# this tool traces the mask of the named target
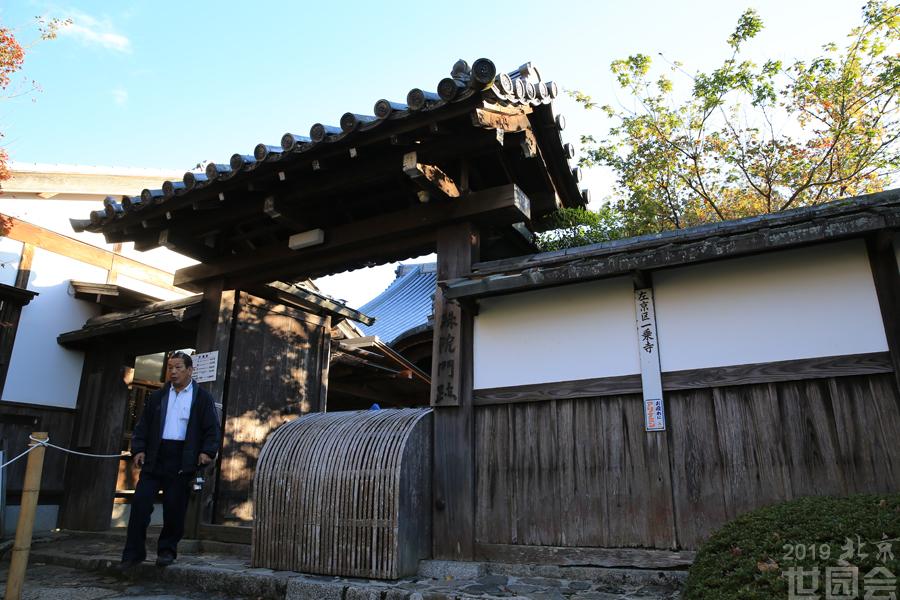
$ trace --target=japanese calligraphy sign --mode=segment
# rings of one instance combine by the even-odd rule
[[[454,302],[446,302],[442,297],[439,306],[441,312],[436,312],[435,333],[432,376],[432,390],[431,405],[436,406],[458,406],[461,383],[461,342],[460,338],[461,324],[461,311],[459,305]]]
[[[216,377],[218,357],[218,350],[210,352],[200,353],[192,355],[193,369],[193,378],[196,382],[201,383],[215,381]]]
[[[650,431],[664,431],[666,427],[665,412],[663,400],[657,335],[656,322],[652,288],[635,289],[636,330],[638,338],[644,405],[645,430]]]

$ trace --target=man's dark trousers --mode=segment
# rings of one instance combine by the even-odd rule
[[[131,504],[126,543],[122,557],[122,561],[143,561],[146,557],[146,532],[150,521],[154,501],[161,489],[163,493],[163,528],[159,537],[157,554],[171,553],[174,558],[177,554],[177,545],[184,533],[184,525],[189,496],[190,474],[178,474],[181,467],[184,442],[166,440],[162,440],[156,463],[152,471],[142,471]]]

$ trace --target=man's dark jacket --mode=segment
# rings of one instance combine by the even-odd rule
[[[212,396],[192,380],[193,389],[192,402],[185,436],[181,467],[181,473],[192,473],[196,471],[200,452],[214,458],[219,450],[220,432],[219,420]],[[142,414],[134,430],[131,444],[132,454],[145,453],[144,469],[152,472],[156,462],[165,422],[171,383],[166,383],[161,389],[152,393],[145,403]]]

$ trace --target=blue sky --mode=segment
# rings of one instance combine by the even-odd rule
[[[500,2],[458,0],[452,3],[396,2],[91,2],[74,0],[68,3],[16,0],[0,6],[0,25],[15,28],[22,42],[35,37],[34,15],[71,17],[75,24],[53,41],[39,43],[28,51],[23,76],[36,81],[44,91],[0,102],[0,130],[6,135],[2,142],[14,161],[159,168],[189,169],[202,160],[225,162],[235,152],[250,153],[258,142],[277,144],[285,131],[306,134],[313,122],[336,123],[345,110],[369,114],[375,101],[383,97],[402,101],[411,87],[434,88],[457,59],[491,58],[504,71],[530,60],[562,87],[583,89],[602,103],[619,102],[608,66],[612,60],[637,52],[683,61],[688,70],[713,68],[726,54],[725,40],[744,8],[756,7],[767,27],[753,43],[750,55],[791,59],[809,56],[829,41],[838,41],[858,19],[862,0],[827,0],[580,2],[560,0]],[[605,125],[599,114],[587,114],[565,97],[556,107],[570,123],[566,133],[573,143],[581,133],[602,133]],[[585,181],[595,199],[604,197],[610,180],[600,172],[589,173]]]

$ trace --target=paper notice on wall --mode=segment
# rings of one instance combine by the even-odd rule
[[[193,365],[193,379],[199,383],[215,381],[216,377],[218,357],[218,351],[199,353],[192,355]]]
[[[640,360],[644,407],[645,429],[649,431],[664,431],[666,427],[661,378],[655,311],[652,288],[635,290],[636,327],[637,331]]]

